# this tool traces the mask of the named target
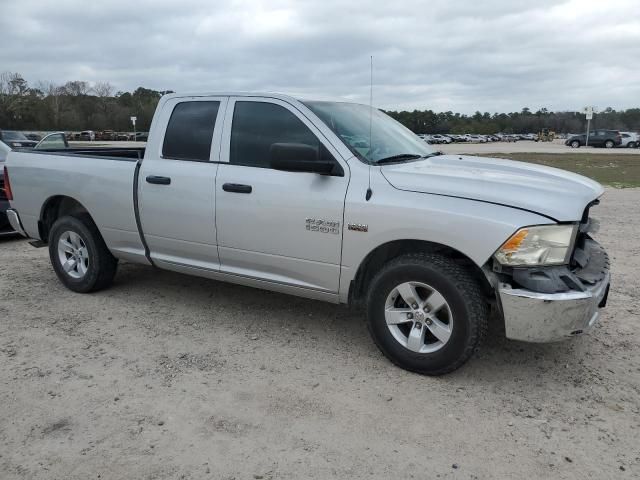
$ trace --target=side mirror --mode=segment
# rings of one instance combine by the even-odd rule
[[[331,175],[337,165],[335,161],[321,160],[319,149],[306,144],[290,143],[273,143],[270,149],[270,167],[276,170],[295,172],[304,172],[315,173],[323,175]]]

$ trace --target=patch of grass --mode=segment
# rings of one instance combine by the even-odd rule
[[[525,153],[489,153],[478,156],[508,159],[545,165],[571,171],[591,178],[603,184],[617,188],[625,188],[640,187],[640,155],[616,154],[606,154],[602,155],[587,153],[579,154]]]

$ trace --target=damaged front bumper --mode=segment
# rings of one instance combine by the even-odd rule
[[[565,291],[550,293],[537,292],[529,289],[515,287],[508,283],[500,283],[498,288],[500,307],[503,313],[507,338],[524,341],[541,343],[558,341],[585,333],[593,328],[599,317],[600,311],[606,304],[610,282],[609,261],[604,248],[589,238],[580,253],[585,260],[584,264],[563,276],[568,286]]]

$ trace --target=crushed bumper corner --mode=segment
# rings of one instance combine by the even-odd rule
[[[499,296],[502,312],[504,316],[506,334],[507,338],[521,341],[542,343],[559,341],[585,333],[592,329],[598,320],[601,308],[605,306],[608,294],[610,282],[610,275],[608,271],[601,281],[583,291],[573,291],[558,293],[540,293],[518,288],[512,288],[507,284],[500,285]]]

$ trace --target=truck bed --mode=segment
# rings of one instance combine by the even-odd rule
[[[134,198],[137,194],[137,178],[145,148],[74,148],[51,150],[13,150],[7,160],[11,184],[14,189],[14,202],[19,211],[26,232],[33,238],[40,238],[39,225],[43,209],[58,198],[67,197],[75,200],[91,213],[106,243],[112,251],[121,253],[122,258],[127,255],[144,257],[144,248],[138,230]]]

